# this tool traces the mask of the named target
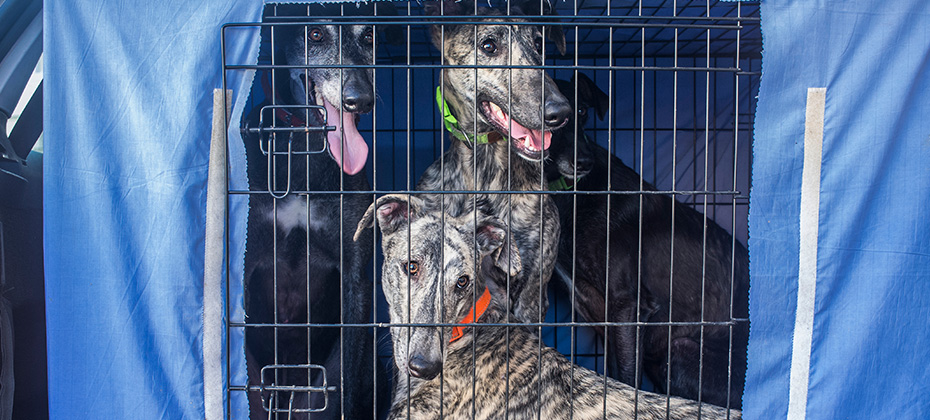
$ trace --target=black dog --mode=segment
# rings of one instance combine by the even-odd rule
[[[372,25],[337,25],[327,22],[310,22],[305,26],[276,27],[275,38],[286,40],[281,51],[275,51],[279,63],[306,67],[275,70],[273,89],[265,94],[277,104],[292,105],[286,108],[255,108],[243,125],[251,129],[245,137],[251,190],[272,192],[250,195],[248,238],[245,262],[246,310],[249,324],[276,324],[276,328],[264,327],[249,328],[246,335],[247,354],[250,364],[250,384],[321,385],[324,379],[320,369],[292,368],[260,374],[262,366],[321,364],[326,370],[325,384],[338,390],[324,398],[322,392],[298,393],[277,392],[276,409],[287,411],[291,405],[295,414],[326,407],[316,418],[340,418],[344,409],[345,418],[369,418],[374,415],[373,390],[382,391],[378,399],[387,403],[386,375],[379,372],[375,383],[373,365],[373,334],[369,328],[309,328],[302,324],[370,323],[373,287],[366,270],[373,251],[371,232],[364,232],[358,241],[353,241],[354,227],[372,201],[372,195],[352,192],[371,190],[363,169],[368,156],[368,146],[356,128],[357,115],[371,111],[375,100],[372,69],[326,67],[340,64],[373,65],[374,34]],[[272,394],[249,393],[252,418],[266,418]],[[272,120],[276,127],[310,127],[306,132],[268,132]],[[320,15],[339,15],[341,10],[313,6]],[[320,131],[323,126],[336,126],[336,131]],[[264,128],[256,134],[260,119]]]
[[[567,287],[575,286],[576,309],[588,322],[655,323],[706,321],[716,324],[635,327],[629,326],[606,328],[608,370],[611,376],[632,385],[639,385],[638,357],[647,376],[662,392],[732,408],[740,408],[745,375],[748,321],[733,325],[717,324],[748,317],[748,255],[746,249],[719,226],[697,211],[667,195],[648,193],[657,190],[605,149],[586,139],[583,128],[589,108],[593,107],[602,119],[609,106],[609,97],[584,75],[579,73],[577,88],[577,133],[574,120],[554,134],[551,151],[552,161],[547,162],[546,173],[553,186],[573,184],[578,191],[606,191],[609,177],[611,191],[646,192],[641,194],[554,194],[559,209],[562,229],[557,272]],[[575,86],[570,82],[556,81],[571,102],[575,100]]]

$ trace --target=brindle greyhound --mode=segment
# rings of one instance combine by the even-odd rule
[[[711,322],[718,323],[748,317],[748,255],[745,248],[718,225],[694,209],[666,195],[610,195],[610,203],[604,195],[581,194],[576,196],[560,194],[555,196],[564,232],[559,248],[557,276],[569,289],[574,286],[576,298],[575,310],[588,322],[670,322]],[[607,328],[607,360],[610,376],[632,385],[638,384],[637,354],[641,356],[644,372],[660,391],[721,406],[740,408],[746,368],[748,323],[737,323],[732,329],[726,325],[655,327],[643,328],[639,337],[635,326]],[[578,191],[607,191],[609,178],[612,191],[655,191],[655,187],[640,180],[640,175],[606,150],[586,138],[584,132],[588,109],[593,107],[602,119],[609,106],[609,98],[585,74],[579,74],[577,85],[577,133],[574,120],[553,135],[552,159],[546,166],[547,176],[553,181],[561,178],[573,180]],[[574,100],[575,84],[559,80],[557,84]]]
[[[425,202],[415,196],[390,195],[379,198],[367,211],[358,226],[358,235],[364,234],[376,218],[381,231],[383,252],[382,285],[389,307],[395,364],[400,371],[410,373],[397,375],[389,419],[498,419],[568,419],[633,418],[634,413],[641,419],[740,419],[740,412],[680,398],[645,392],[573,364],[554,349],[541,346],[535,334],[523,326],[502,326],[506,310],[497,296],[487,291],[498,280],[521,270],[519,253],[508,236],[505,224],[499,219],[480,213],[456,217],[428,209]]]
[[[355,126],[359,114],[370,112],[374,104],[373,69],[326,67],[341,64],[373,65],[374,34],[372,25],[337,25],[318,22],[301,26],[275,27],[275,36],[284,49],[273,54],[285,56],[285,64],[307,67],[276,70],[278,104],[317,106],[311,109],[296,107],[265,113],[265,119],[277,118],[277,126],[336,127],[335,132],[279,133],[275,143],[268,134],[246,137],[250,184],[252,191],[274,191],[270,194],[251,194],[245,269],[247,315],[249,324],[370,323],[373,289],[365,269],[372,256],[371,234],[352,241],[352,227],[372,200],[371,194],[312,194],[317,191],[370,191],[364,170],[369,148]],[[261,367],[276,364],[305,365],[309,363],[325,366],[327,384],[338,389],[324,400],[322,392],[296,393],[292,411],[303,415],[306,409],[327,407],[316,418],[355,418],[373,417],[373,390],[385,388],[386,376],[379,373],[377,384],[373,376],[373,339],[369,329],[344,328],[341,336],[338,328],[308,328],[302,326],[248,329],[246,337],[251,386],[276,380],[276,385],[320,385],[323,379],[318,370],[286,369],[278,374],[268,372],[260,379]],[[268,418],[261,405],[269,406],[268,394],[250,393],[252,418]],[[278,391],[277,409],[288,410],[291,395]],[[314,6],[313,13],[338,16],[341,10]],[[259,105],[245,124],[257,127]],[[345,10],[367,15],[372,10],[352,8]],[[262,154],[262,149],[278,152],[270,158]]]
[[[447,126],[453,137],[452,145],[442,158],[427,169],[417,185],[417,190],[502,191],[538,191],[544,187],[541,166],[551,139],[551,131],[564,125],[571,111],[566,98],[559,93],[551,78],[542,69],[482,68],[446,68],[442,70],[441,104],[447,114]],[[516,319],[522,322],[540,322],[547,308],[546,286],[553,270],[559,234],[557,211],[551,199],[546,195],[491,193],[481,196],[489,201],[492,213],[508,224],[523,259],[524,270],[516,277],[505,280],[501,290],[509,290],[510,304]],[[529,21],[500,15],[498,10],[481,8],[473,24],[431,26],[432,43],[442,51],[444,65],[487,66],[539,66],[542,62],[543,30],[564,53],[565,39],[560,29],[525,25]],[[432,194],[430,203],[458,215],[475,196],[462,194],[448,195]],[[475,11],[471,2],[426,2],[427,14],[463,15]]]

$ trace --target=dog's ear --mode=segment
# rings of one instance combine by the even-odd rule
[[[390,194],[380,198],[368,208],[359,222],[355,233],[353,239],[357,241],[364,231],[372,226],[374,219],[377,218],[380,229],[383,235],[388,235],[407,225],[411,221],[417,217],[420,207],[420,199],[415,197],[404,194]]]
[[[511,3],[511,10],[513,14],[528,16],[545,16],[556,15],[549,0],[525,0]],[[566,50],[566,38],[562,27],[558,25],[552,26],[543,26],[543,32],[544,36],[555,44],[560,54],[565,56]],[[546,19],[546,21],[552,21],[552,19]]]
[[[506,227],[497,219],[493,217],[486,217],[479,221],[475,229],[476,240],[479,252],[482,257],[490,255],[497,267],[513,276],[517,275],[522,270],[522,265],[518,250],[512,239],[506,235]]]
[[[423,11],[424,15],[429,16],[440,16],[441,12],[440,8],[439,1],[425,1],[421,4],[423,4]]]
[[[399,45],[403,44],[403,31],[401,25],[376,25],[377,29],[384,34],[384,41],[389,44],[394,45]],[[378,16],[397,16],[397,11],[392,1],[377,1],[372,3]]]
[[[610,105],[610,100],[609,95],[599,88],[592,79],[585,74],[579,72],[576,80],[573,74],[572,78],[573,82],[577,84],[580,94],[584,96],[584,101],[593,107],[598,115],[599,119],[603,120],[606,115]]]
[[[402,45],[404,41],[403,30],[400,26],[394,25],[381,25],[382,31],[384,35],[385,42],[388,44],[397,46],[398,45]]]
[[[431,0],[423,2],[424,14],[428,16],[439,16],[470,15],[474,14],[474,2],[463,0],[458,1],[454,0]],[[447,34],[457,26],[455,25],[445,25],[437,23],[430,26],[429,30],[431,41],[435,47],[441,51],[443,50],[443,45],[441,45],[442,32],[441,28],[444,26]]]
[[[564,56],[566,53],[567,48],[565,35],[563,31],[561,26],[546,26],[544,28],[545,36],[556,44],[558,50],[560,54]]]
[[[506,231],[504,226],[496,218],[484,216],[474,227],[476,239],[476,244],[478,248],[479,254],[482,257],[489,255],[498,251],[503,244],[506,237]]]
[[[552,26],[545,26],[543,30],[546,38],[555,43],[560,55],[565,55],[567,48],[566,38],[562,26],[556,25]],[[555,15],[554,8],[548,0],[544,0],[542,3],[541,15]],[[532,3],[539,4],[539,1],[529,0]]]
[[[495,265],[505,272],[509,273],[510,276],[516,276],[522,269],[522,264],[518,249],[515,242],[512,238],[508,237],[504,246],[498,249],[496,254],[494,257]]]
[[[496,266],[511,276],[517,276],[522,269],[522,261],[516,244],[512,237],[507,237],[504,244],[496,252],[493,256]]]
[[[424,14],[430,16],[439,16],[446,15],[450,16],[463,15],[474,15],[474,2],[469,0],[431,0],[429,1],[423,1]]]

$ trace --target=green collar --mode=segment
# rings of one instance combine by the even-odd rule
[[[575,182],[572,182],[567,178],[563,175],[560,175],[560,178],[549,183],[549,191],[563,191],[572,190]],[[590,140],[586,133],[584,135],[584,141],[590,141]],[[581,179],[584,175],[576,177],[576,179]]]
[[[568,180],[565,176],[560,176],[559,178],[549,183],[549,191],[565,191],[572,190],[573,183],[570,184]]]
[[[436,101],[443,115],[444,124],[447,131],[451,133],[453,137],[462,141],[475,142],[481,144],[489,143],[489,135],[493,133],[486,133],[473,136],[461,129],[455,116],[451,114],[451,109],[443,97],[441,87],[437,86],[436,91]]]

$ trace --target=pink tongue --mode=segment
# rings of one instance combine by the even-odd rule
[[[346,174],[353,175],[358,173],[364,168],[368,155],[368,145],[357,130],[354,113],[343,112],[340,121],[340,111],[334,108],[325,98],[323,102],[327,113],[327,125],[335,126],[336,130],[327,133],[327,139],[331,155]]]
[[[514,121],[510,121],[511,129],[510,136],[515,139],[522,142],[528,137],[534,149],[540,151],[548,149],[550,145],[552,133],[547,131],[533,130],[528,129]]]

